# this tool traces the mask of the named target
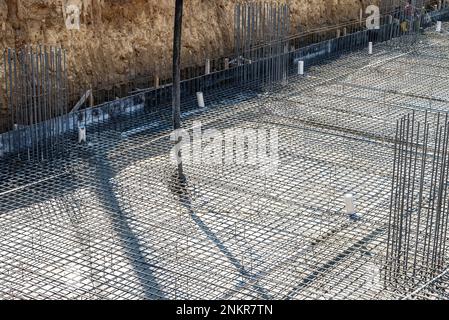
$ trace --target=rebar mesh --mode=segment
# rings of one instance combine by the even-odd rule
[[[275,174],[261,174],[258,165],[226,163],[210,165],[190,163],[183,164],[187,181],[180,185],[175,176],[175,167],[170,161],[170,110],[163,106],[158,110],[141,110],[132,116],[125,115],[112,119],[113,125],[103,124],[87,127],[88,144],[79,144],[73,138],[64,141],[71,154],[41,162],[22,162],[13,157],[0,163],[1,188],[0,193],[0,298],[149,299],[215,299],[219,298],[286,299],[395,299],[403,298],[440,299],[447,298],[447,275],[438,275],[424,286],[402,291],[392,289],[383,282],[381,274],[387,259],[388,221],[393,169],[396,120],[414,110],[416,119],[424,119],[426,113],[449,111],[448,84],[443,80],[449,45],[448,35],[429,31],[412,43],[397,39],[376,45],[373,56],[363,50],[343,54],[338,60],[328,60],[308,68],[306,76],[296,76],[293,69],[288,83],[280,83],[265,91],[250,84],[219,88],[204,92],[208,108],[198,109],[194,100],[186,98],[183,103],[183,128],[191,131],[199,121],[204,129],[224,130],[231,128],[277,130],[279,135],[279,165]],[[352,220],[344,208],[343,196],[348,192],[354,195],[356,210],[361,219]]]

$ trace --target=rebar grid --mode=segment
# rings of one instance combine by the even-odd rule
[[[400,40],[375,46],[375,55],[353,52],[309,69],[306,77],[292,76],[287,84],[272,87],[268,92],[254,91],[252,85],[243,86],[206,92],[207,109],[196,109],[192,100],[184,100],[183,127],[190,130],[200,121],[203,129],[224,130],[230,128],[279,130],[279,168],[274,175],[261,174],[258,166],[247,164],[185,164],[186,184],[180,185],[175,178],[175,167],[169,162],[170,142],[170,113],[166,110],[141,112],[138,116],[118,118],[116,125],[88,128],[88,144],[80,145],[70,139],[66,143],[71,155],[39,163],[7,161],[0,163],[1,188],[0,192],[0,298],[145,299],[182,298],[191,299],[243,298],[314,299],[394,299],[399,298],[442,299],[447,297],[447,276],[441,276],[417,292],[392,290],[384,284],[381,273],[386,259],[389,205],[394,153],[395,120],[414,109],[417,120],[425,117],[425,111],[448,111],[448,102],[444,95],[446,84],[438,75],[444,75],[444,53],[449,53],[447,35],[429,33],[417,38],[424,42],[417,47]],[[343,196],[352,192],[360,220],[351,220],[344,208]],[[404,68],[412,61],[423,62],[427,67]],[[405,81],[397,81],[397,74]],[[422,71],[427,75],[415,76]]]

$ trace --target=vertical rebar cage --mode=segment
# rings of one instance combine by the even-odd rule
[[[289,43],[288,38],[290,31],[290,12],[289,5],[284,1],[274,1],[270,2],[262,1],[244,1],[236,4],[235,9],[234,38],[235,57],[234,65],[241,66],[241,82],[247,82],[252,80],[259,79],[267,84],[277,81],[286,81],[289,64]]]
[[[388,236],[387,260],[385,278],[388,284],[399,290],[411,290],[440,274],[447,265],[446,249],[448,220],[448,181],[449,159],[448,154],[449,132],[449,121],[448,114],[425,114],[424,119],[419,119],[414,113],[403,117],[397,122],[394,165]]]
[[[5,100],[7,108],[7,119],[4,123],[10,131],[7,135],[2,135],[2,144],[6,153],[16,150],[25,153],[25,158],[46,158],[62,146],[59,142],[61,134],[67,131],[69,125],[64,117],[68,111],[68,76],[66,51],[60,48],[39,45],[39,46],[27,46],[21,49],[5,49],[3,54],[5,85]]]

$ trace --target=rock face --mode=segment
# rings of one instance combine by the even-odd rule
[[[169,68],[171,61],[172,30],[175,0],[0,0],[0,48],[22,46],[26,44],[57,44],[67,49],[71,80],[86,85],[96,78],[107,79],[116,82],[125,81],[129,74],[157,72],[162,75]],[[232,51],[233,33],[234,5],[238,0],[185,0],[183,32],[183,64],[194,64],[204,60],[206,56],[211,58],[225,55]],[[371,1],[361,0],[290,0],[292,28],[292,32],[359,18],[360,8],[365,7]],[[67,29],[77,25],[77,9],[79,13],[79,29]]]

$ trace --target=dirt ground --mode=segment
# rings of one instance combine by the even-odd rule
[[[174,6],[174,0],[46,0],[0,0],[0,48],[23,46],[27,44],[58,44],[68,49],[71,76],[77,79],[89,78],[93,75],[102,77],[107,76],[117,81],[125,80],[129,73],[139,72],[146,73],[162,69],[170,63]],[[186,0],[184,16],[183,53],[183,62],[192,63],[203,61],[207,57],[212,58],[225,55],[231,50],[233,41],[233,31],[234,5],[238,0]],[[367,5],[368,1],[352,0],[291,0],[290,4],[291,10],[292,32],[357,18],[361,7]],[[80,30],[68,30],[65,23],[68,18],[67,9],[74,5],[80,8]]]

